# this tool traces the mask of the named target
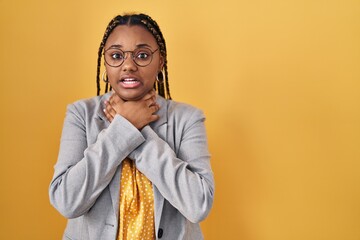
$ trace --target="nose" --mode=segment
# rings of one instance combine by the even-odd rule
[[[130,52],[126,52],[128,53],[125,53],[125,58],[123,63],[122,66],[121,65],[123,71],[135,71],[137,70],[137,66],[134,61],[131,53]]]

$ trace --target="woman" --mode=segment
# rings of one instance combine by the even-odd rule
[[[214,183],[204,124],[204,115],[200,110],[188,105],[172,101],[169,90],[165,41],[157,23],[145,14],[134,14],[115,17],[108,25],[99,49],[97,78],[98,96],[100,92],[100,64],[104,56],[105,71],[102,78],[106,83],[105,94],[89,99],[76,102],[68,106],[64,123],[59,154],[49,192],[51,204],[69,220],[62,239],[112,239],[203,239],[199,224],[208,214],[213,203]],[[111,90],[107,93],[109,85]]]

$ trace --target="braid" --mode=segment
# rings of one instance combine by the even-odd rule
[[[102,48],[103,48],[101,45],[98,51],[97,69],[96,81],[97,85],[97,96],[101,95],[100,94],[101,89],[100,86],[100,72],[101,60]]]
[[[105,88],[105,92],[108,92],[108,87],[109,83],[107,82],[106,81]]]
[[[111,20],[103,36],[103,38],[100,44],[100,46],[98,51],[97,70],[96,83],[97,81],[97,95],[100,95],[101,88],[100,87],[100,73],[101,63],[102,53],[106,42],[109,36],[112,31],[119,23],[119,21],[115,18]],[[105,88],[105,94],[108,90],[108,83],[107,81]]]
[[[157,83],[158,87],[157,90],[159,95],[160,95],[167,99],[171,99],[171,98],[168,79],[167,60],[167,53],[165,40],[161,31],[158,25],[151,17],[144,14],[139,14],[145,19],[141,20],[141,21],[149,31],[153,35],[157,42],[160,48],[160,52],[164,59],[164,66],[163,66],[165,77],[164,81],[161,81]],[[166,95],[165,93],[166,90]]]
[[[163,70],[165,77],[162,81],[158,81],[154,84],[154,88],[158,93],[161,96],[167,99],[171,99],[169,84],[168,79],[167,56],[166,45],[165,40],[161,31],[158,25],[150,16],[143,14],[133,14],[131,15],[117,16],[110,21],[105,32],[101,43],[98,52],[97,71],[97,75],[96,79],[97,83],[97,95],[101,94],[100,93],[100,71],[102,54],[104,49],[105,44],[109,36],[115,27],[119,25],[128,25],[130,26],[135,25],[139,25],[144,27],[152,34],[156,41],[160,49],[160,53],[164,59],[164,63]],[[105,94],[108,90],[108,83],[106,83],[105,90]],[[111,85],[110,88],[111,91]]]
[[[172,99],[170,94],[170,90],[168,78],[167,62],[167,60],[164,65],[164,69],[165,77],[166,80],[165,81],[166,92],[167,92],[166,98],[171,100]]]

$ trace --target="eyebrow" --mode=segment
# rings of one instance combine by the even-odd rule
[[[144,43],[145,44],[139,44],[135,45],[139,48],[140,47],[147,47],[151,48],[152,47],[148,44]]]
[[[152,48],[150,45],[145,43],[140,43],[142,44],[138,44],[137,43],[136,48],[145,47]],[[119,44],[114,44],[109,47],[106,49],[118,48],[122,48],[123,46]]]
[[[123,45],[115,44],[113,46],[112,44],[109,48],[108,46],[108,49],[113,48],[121,48],[122,46]]]

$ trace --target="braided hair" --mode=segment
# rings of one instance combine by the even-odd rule
[[[113,18],[109,23],[106,29],[98,51],[97,70],[96,82],[97,84],[97,95],[100,95],[101,88],[100,87],[100,75],[101,61],[104,49],[105,44],[108,38],[116,26],[125,25],[132,26],[137,25],[143,27],[151,33],[155,39],[160,49],[160,53],[164,59],[163,71],[158,74],[158,80],[154,84],[154,88],[158,93],[161,96],[167,99],[171,99],[168,79],[167,58],[166,44],[162,33],[157,23],[149,16],[145,14],[127,14],[123,16],[119,15]],[[105,89],[105,93],[107,93],[109,89],[108,81],[106,81]],[[111,85],[110,88],[111,91]]]

